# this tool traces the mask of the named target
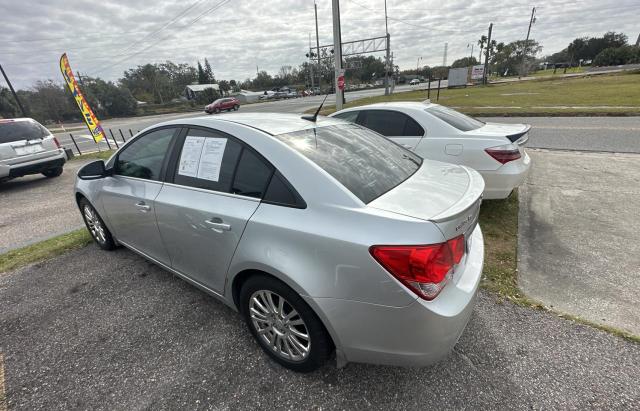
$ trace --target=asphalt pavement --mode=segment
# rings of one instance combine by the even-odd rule
[[[524,123],[533,125],[527,147],[563,150],[612,152],[629,153],[640,153],[640,117],[492,117],[481,119],[484,121],[510,123]]]
[[[40,174],[27,176],[10,180],[0,184],[0,250],[0,254],[15,248],[22,247],[81,227],[83,222],[74,200],[73,187],[76,174],[79,168],[88,161],[75,160],[65,163],[63,175],[55,178],[47,178]]]
[[[640,345],[554,316],[550,313],[496,301],[495,296],[481,292],[470,324],[449,358],[432,367],[419,369],[350,364],[339,370],[331,363],[311,374],[298,374],[285,370],[268,359],[253,340],[238,314],[200,291],[123,248],[109,254],[92,245],[45,262],[0,275],[0,352],[4,357],[6,399],[10,410],[127,409],[360,409],[637,409],[640,399],[637,374],[640,363]]]

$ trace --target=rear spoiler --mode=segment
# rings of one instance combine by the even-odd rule
[[[531,125],[526,124],[524,130],[520,132],[505,136],[513,143],[515,143],[519,145],[524,145],[528,140],[528,133],[531,129]]]

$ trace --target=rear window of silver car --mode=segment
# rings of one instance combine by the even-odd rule
[[[444,121],[450,125],[461,131],[469,131],[477,129],[485,125],[485,123],[476,119],[456,111],[443,106],[435,106],[424,109],[429,113]]]
[[[358,125],[336,125],[309,129],[275,136],[275,137],[312,161],[328,173],[365,203],[369,203],[406,180],[418,170],[422,162],[421,158],[382,136]]]
[[[23,140],[41,139],[45,137],[50,133],[42,126],[40,124],[33,121],[0,121],[0,144]]]

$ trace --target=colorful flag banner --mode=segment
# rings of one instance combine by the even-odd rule
[[[64,53],[60,59],[60,68],[65,81],[77,104],[81,112],[83,118],[93,138],[96,143],[107,137],[97,118],[89,106],[86,100],[82,94],[70,66],[66,53]]]

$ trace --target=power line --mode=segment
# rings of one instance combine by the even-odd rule
[[[123,53],[128,51],[147,40],[150,37],[161,32],[187,13],[197,5],[205,0],[197,0],[173,18],[167,22],[160,28],[149,33],[141,39],[133,43],[123,50],[122,51]]]
[[[142,53],[146,51],[175,34],[176,33],[171,33],[165,37],[160,39],[156,42],[151,44],[145,48],[137,52],[132,53],[108,66],[96,71],[90,70],[92,74],[96,75],[116,66],[132,57],[137,54]],[[206,10],[185,25],[180,28],[185,28],[200,20],[205,16],[218,9],[228,3],[231,0],[223,0],[218,3],[210,8]]]

